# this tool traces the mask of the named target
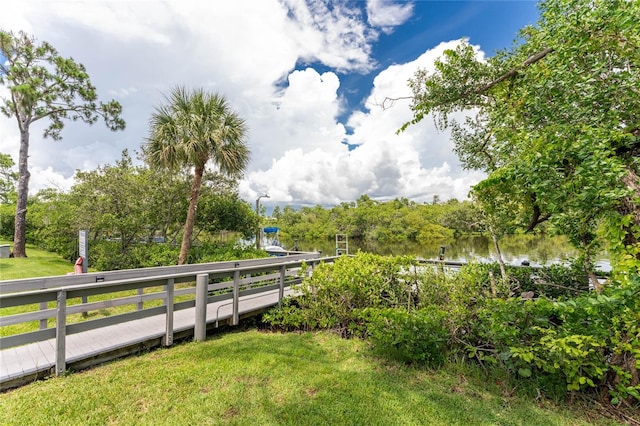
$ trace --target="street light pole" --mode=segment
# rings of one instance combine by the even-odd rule
[[[256,212],[258,220],[258,227],[256,235],[256,249],[259,250],[260,248],[260,236],[261,238],[260,221],[259,202],[261,198],[270,198],[268,194],[263,194],[256,199]]]

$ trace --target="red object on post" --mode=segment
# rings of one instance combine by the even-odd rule
[[[81,256],[75,261],[74,272],[76,274],[82,274],[83,272],[83,262],[84,260],[82,256]]]

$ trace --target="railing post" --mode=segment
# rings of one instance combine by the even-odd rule
[[[138,311],[143,310],[144,306],[142,301],[139,301],[137,305],[137,309]],[[137,294],[141,296],[144,295],[144,288],[138,288],[137,290]]]
[[[66,370],[66,297],[67,295],[65,290],[60,290],[57,294],[56,326],[56,354],[55,373],[57,377],[64,374]]]
[[[204,341],[206,338],[206,321],[207,299],[208,278],[208,274],[198,274],[196,281],[196,304],[195,311],[194,340],[197,341]]]
[[[39,329],[42,330],[46,329],[48,325],[47,320],[48,319],[41,319],[39,322]],[[47,302],[41,302],[40,305],[40,310],[46,310],[48,309],[48,305]]]
[[[286,274],[286,267],[287,266],[283,265],[280,268],[280,279],[279,288],[278,301],[278,305],[279,309],[281,307],[281,303],[284,296],[284,286]]]
[[[87,304],[88,302],[88,296],[81,296],[81,303],[83,304]],[[83,311],[81,315],[82,315],[83,318],[88,318],[88,313],[85,309],[85,311]]]
[[[173,343],[173,333],[174,311],[174,278],[167,279],[167,285],[165,286],[166,296],[165,300],[166,308],[166,325],[164,341],[163,342],[164,346],[171,346]]]
[[[239,325],[239,305],[240,271],[236,270],[234,273],[233,290],[232,318],[232,325]]]

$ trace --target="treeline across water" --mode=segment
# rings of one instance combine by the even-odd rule
[[[436,197],[432,203],[419,203],[403,198],[386,201],[377,201],[363,194],[356,201],[327,208],[318,205],[314,207],[303,207],[297,210],[289,206],[283,208],[277,207],[273,210],[270,223],[280,227],[282,236],[287,242],[330,240],[334,239],[336,234],[345,234],[351,239],[367,243],[396,243],[413,242],[425,244],[440,240],[446,240],[464,234],[482,233],[486,230],[481,213],[472,202],[453,199],[440,203]]]

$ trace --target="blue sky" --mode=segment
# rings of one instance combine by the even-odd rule
[[[386,97],[408,96],[407,81],[419,67],[429,69],[446,48],[454,48],[462,37],[477,47],[479,58],[493,55],[496,50],[511,47],[519,29],[537,21],[538,10],[534,1],[412,1],[372,0],[331,2],[320,0],[248,0],[205,2],[194,0],[47,0],[1,1],[0,29],[23,30],[54,45],[63,56],[70,56],[85,65],[102,100],[117,99],[123,106],[127,129],[113,134],[99,124],[91,126],[71,122],[64,128],[62,141],[42,140],[39,126],[32,128],[31,159],[31,192],[48,187],[67,189],[73,184],[74,170],[86,170],[117,161],[122,150],[137,151],[147,135],[149,115],[173,86],[202,87],[223,94],[247,121],[252,160],[240,186],[240,195],[251,203],[258,194],[269,193],[271,198],[262,201],[269,205],[331,205],[356,199],[364,193],[380,201],[404,196],[417,202],[466,197],[470,187],[483,177],[480,173],[461,170],[447,133],[437,131],[429,118],[398,136],[395,131],[412,116],[408,102],[399,102],[384,111],[379,104]],[[15,121],[0,117],[0,152],[11,154],[17,163],[18,139]],[[0,88],[0,96],[6,96],[6,89]]]
[[[372,45],[372,56],[377,64],[369,73],[338,72],[341,84],[338,93],[346,98],[350,107],[341,118],[345,118],[353,108],[362,108],[362,101],[368,94],[374,77],[381,70],[393,64],[402,64],[413,60],[425,52],[425,47],[437,45],[440,41],[466,38],[473,44],[479,44],[487,55],[492,56],[497,50],[509,48],[516,37],[519,30],[525,25],[534,24],[538,16],[538,10],[536,1],[513,1],[497,0],[491,1],[475,0],[471,1],[453,0],[439,1],[419,0],[414,2],[404,1],[398,3],[412,6],[411,16],[406,22],[394,28],[390,34],[381,34],[377,42]],[[320,71],[332,70],[320,62],[298,64],[295,69],[304,69],[309,65]],[[351,2],[365,14],[365,1]]]

